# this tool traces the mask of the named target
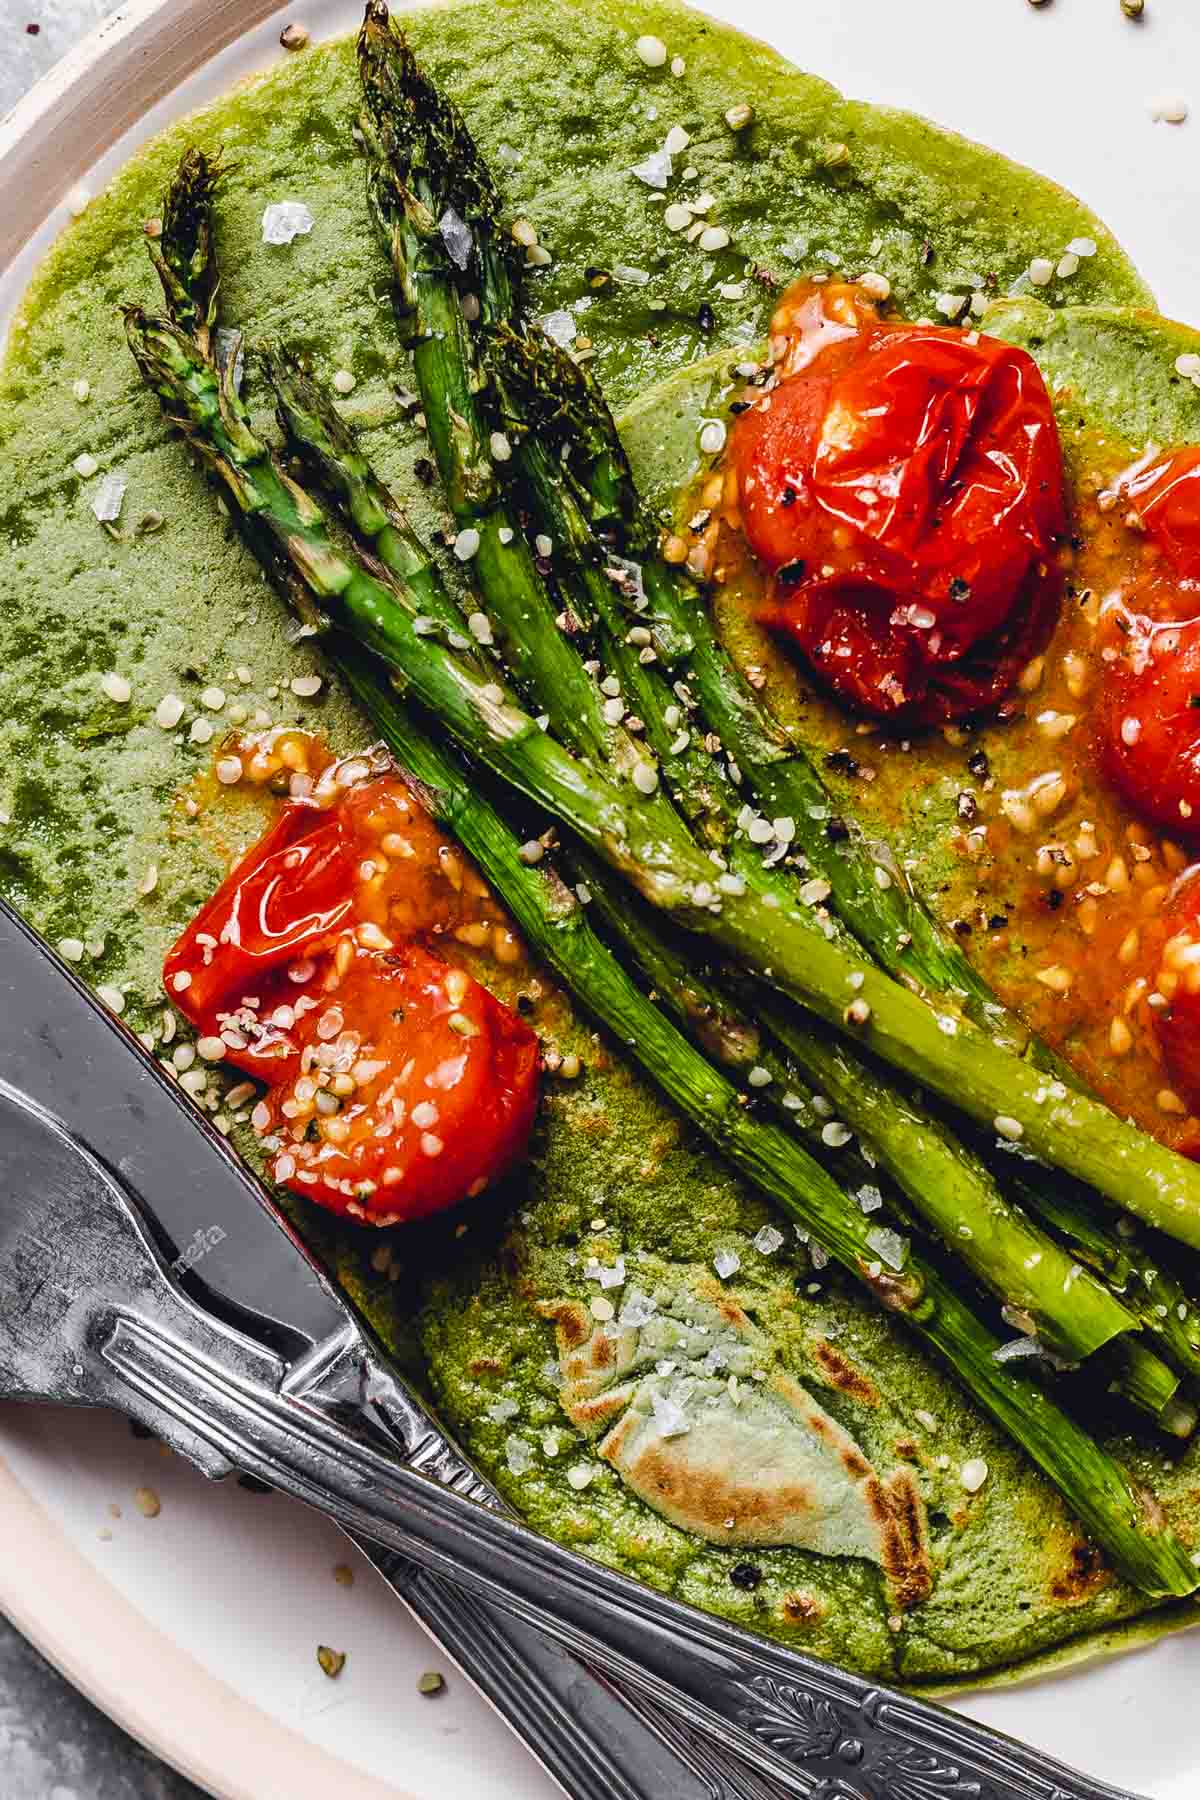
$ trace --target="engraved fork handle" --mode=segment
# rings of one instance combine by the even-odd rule
[[[162,1324],[100,1300],[85,1325],[86,1355],[109,1374],[112,1403],[128,1407],[131,1397],[238,1466],[332,1516],[348,1530],[364,1535],[516,1614],[675,1710],[703,1731],[719,1730],[731,1749],[772,1774],[782,1790],[812,1800],[1134,1800],[1129,1794],[1075,1773],[985,1727],[765,1641],[659,1594],[468,1499],[427,1475],[382,1456],[314,1406],[263,1381],[261,1361],[238,1360],[239,1337],[210,1321],[182,1336],[179,1317]]]

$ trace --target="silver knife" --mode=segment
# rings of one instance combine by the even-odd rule
[[[121,1072],[132,1053],[128,1034],[59,969],[31,934],[12,917],[0,920],[0,1004],[6,1032],[6,1072],[0,1096],[0,1395],[119,1406],[142,1421],[214,1477],[240,1467],[321,1509],[344,1525],[546,1631],[678,1714],[689,1732],[720,1730],[728,1747],[801,1800],[1132,1800],[984,1727],[771,1643],[661,1595],[463,1496],[478,1478],[352,1321],[297,1355],[294,1326],[274,1318],[290,1349],[251,1335],[182,1292],[138,1202],[163,1184],[210,1198],[220,1188],[250,1205],[257,1187],[217,1134],[193,1122],[181,1098],[147,1057],[132,1057],[140,1080]],[[238,1307],[272,1317],[264,1269],[229,1283]],[[656,1773],[643,1791],[663,1799],[690,1791]],[[382,1429],[405,1449],[403,1462],[377,1448]],[[191,1137],[165,1128],[171,1115],[190,1126]]]

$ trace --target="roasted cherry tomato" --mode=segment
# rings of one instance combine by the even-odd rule
[[[1200,1113],[1200,871],[1194,870],[1183,877],[1163,918],[1168,933],[1154,987],[1168,997],[1168,1007],[1155,1013],[1155,1029],[1167,1063],[1174,1089],[1185,1098],[1194,1111]]]
[[[1190,837],[1200,833],[1200,447],[1170,452],[1118,482],[1115,490],[1123,513],[1144,538],[1134,580],[1123,603],[1110,603],[1105,611],[1104,684],[1097,715],[1097,738],[1101,762],[1110,780],[1139,814],[1175,834]]]
[[[536,1037],[524,1022],[463,971],[448,966],[414,942],[387,952],[358,950],[346,973],[303,1019],[296,1033],[303,1045],[296,1077],[272,1089],[255,1119],[261,1130],[284,1140],[273,1161],[274,1177],[335,1211],[361,1214],[380,1223],[419,1218],[476,1194],[511,1166],[526,1144],[536,1107],[539,1050]]]
[[[1156,623],[1142,615],[1123,615],[1107,662],[1097,716],[1098,744],[1102,765],[1109,780],[1138,814],[1177,836],[1189,838],[1200,832],[1200,618]]]
[[[1191,446],[1160,456],[1119,485],[1120,498],[1135,512],[1142,528],[1160,550],[1175,575],[1190,584],[1200,583],[1200,447]]]
[[[387,777],[352,784],[327,808],[292,801],[175,944],[163,969],[166,991],[198,1028],[200,1053],[232,1063],[268,1083],[271,1091],[253,1112],[255,1129],[272,1140],[275,1178],[330,1208],[382,1224],[418,1217],[453,1204],[503,1174],[526,1145],[537,1101],[539,1050],[534,1032],[468,974],[445,963],[414,939],[480,920],[486,889],[399,780]]]
[[[853,288],[796,291],[774,317],[778,385],[752,402],[735,427],[732,450],[741,521],[750,547],[773,573],[772,594],[760,617],[797,643],[820,679],[851,705],[880,717],[916,724],[964,716],[994,707],[1050,631],[1062,587],[1054,546],[1066,525],[1060,446],[1049,396],[1034,361],[1023,351],[975,332],[878,321]]]

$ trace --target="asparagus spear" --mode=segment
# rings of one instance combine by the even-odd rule
[[[899,1271],[884,1271],[868,1222],[788,1134],[750,1119],[738,1104],[739,1096],[664,1020],[599,943],[571,895],[548,874],[528,866],[516,839],[457,762],[422,731],[373,667],[346,644],[335,648],[336,665],[409,770],[423,785],[431,808],[475,856],[535,948],[660,1082],[687,1114],[853,1271],[943,1353],[991,1415],[1008,1428],[1065,1496],[1130,1580],[1155,1595],[1191,1593],[1200,1577],[1150,1501],[1044,1392],[996,1361],[997,1340],[932,1269],[909,1251]],[[284,477],[266,447],[254,438],[228,381],[220,388],[212,364],[184,357],[185,335],[130,308],[126,326],[143,374],[239,503],[250,543],[290,596],[302,585],[324,597],[331,586],[315,504]],[[341,582],[343,593],[365,574],[350,567]]]
[[[219,157],[210,157],[197,147],[188,147],[164,197],[160,240],[147,239],[147,246],[173,321],[193,338],[200,353],[208,358],[217,314],[219,267],[213,244],[213,195],[223,173]]]

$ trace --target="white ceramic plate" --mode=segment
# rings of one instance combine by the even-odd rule
[[[10,1407],[0,1409],[0,1604],[89,1695],[143,1741],[223,1800],[442,1800],[468,1791],[477,1800],[543,1800],[556,1790],[461,1678],[433,1702],[416,1695],[417,1675],[441,1660],[415,1624],[329,1525],[285,1501],[209,1485],[112,1418]],[[859,97],[912,107],[1016,157],[1074,189],[1110,223],[1169,313],[1200,322],[1200,10],[1185,0],[1150,0],[1144,25],[1126,22],[1116,0],[1059,0],[1037,10],[1020,0],[804,0],[710,0],[708,7]],[[354,28],[359,8],[349,0],[318,0],[286,10],[267,0],[134,0],[80,46],[0,127],[0,320],[12,309],[36,259],[66,222],[63,195],[80,178],[97,190],[142,138],[281,55],[276,36],[289,17],[301,17],[317,37]],[[1164,1800],[1195,1800],[1200,1790],[1200,1730],[1194,1700],[1200,1639],[1188,1635],[1073,1675],[963,1702],[964,1709],[1103,1778]],[[1176,127],[1152,123],[1150,102],[1167,94],[1195,100],[1196,122]],[[348,1652],[343,1676],[331,1684],[315,1664],[318,1642]],[[132,1499],[140,1484],[159,1492],[162,1512],[145,1519]],[[352,1589],[333,1581],[334,1564],[356,1562]]]

